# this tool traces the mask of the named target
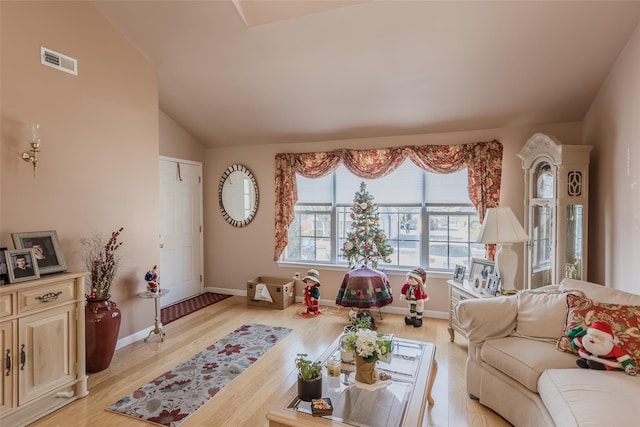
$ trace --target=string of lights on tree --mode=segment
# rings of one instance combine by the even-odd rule
[[[389,263],[391,262],[389,255],[393,254],[393,249],[387,242],[387,236],[380,227],[379,220],[378,207],[374,202],[374,197],[367,191],[365,182],[360,183],[360,190],[355,193],[354,200],[350,216],[352,220],[351,227],[351,231],[347,232],[347,238],[343,246],[343,256],[348,262],[350,266],[360,265],[367,266],[371,264],[375,269],[379,260]]]

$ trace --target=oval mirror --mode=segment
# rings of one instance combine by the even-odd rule
[[[249,224],[255,216],[258,206],[258,188],[256,180],[254,176],[245,166],[238,164],[234,164],[226,169],[221,178],[219,185],[219,201],[221,213],[227,222],[236,227],[243,227]]]

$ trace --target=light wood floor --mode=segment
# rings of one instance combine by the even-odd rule
[[[270,409],[281,406],[286,392],[295,384],[297,375],[293,361],[297,353],[304,352],[313,357],[319,357],[342,331],[347,322],[348,309],[327,307],[323,314],[315,318],[303,318],[297,314],[303,309],[300,304],[281,310],[247,306],[243,297],[233,296],[165,326],[166,336],[163,343],[154,335],[147,344],[142,340],[117,351],[110,367],[106,370],[89,376],[89,395],[31,425],[37,427],[107,426],[130,427],[147,427],[151,424],[104,410],[117,400],[169,370],[245,323],[261,323],[292,328],[293,332],[184,422],[181,427],[267,426],[266,415]],[[422,328],[406,326],[401,315],[384,314],[382,320],[374,313],[377,326],[380,331],[400,337],[435,343],[438,372],[433,389],[434,405],[425,416],[424,426],[510,426],[507,422],[487,408],[468,398],[464,383],[464,365],[467,353],[466,340],[457,335],[454,343],[449,341],[446,319],[425,319]]]

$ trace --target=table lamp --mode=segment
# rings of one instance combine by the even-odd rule
[[[513,243],[528,241],[529,237],[509,207],[496,207],[487,209],[478,238],[476,242],[488,244],[500,244],[500,247],[496,253],[495,259],[496,269],[501,280],[502,284],[502,289],[507,293],[515,292],[514,281],[518,263],[518,257],[512,247]]]

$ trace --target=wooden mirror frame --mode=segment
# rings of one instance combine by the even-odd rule
[[[259,203],[259,195],[257,182],[252,172],[242,164],[233,164],[226,169],[220,180],[218,193],[220,210],[225,220],[233,226],[239,228],[247,226],[252,221],[256,214]],[[243,173],[251,182],[253,191],[255,195],[255,199],[248,215],[241,219],[236,219],[229,214],[230,207],[225,208],[223,194],[225,184],[230,184],[229,178],[232,174],[237,172]]]

